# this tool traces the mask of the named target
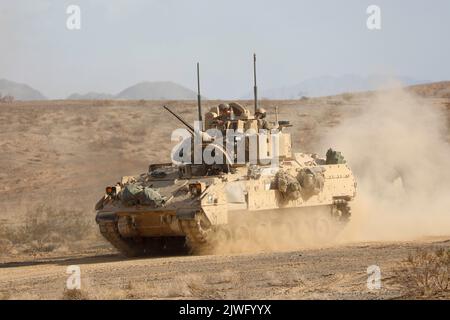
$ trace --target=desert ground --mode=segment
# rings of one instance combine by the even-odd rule
[[[172,130],[183,126],[161,107],[166,104],[192,124],[196,113],[196,101],[40,101],[0,104],[0,299],[59,299],[65,297],[66,266],[79,264],[82,274],[82,297],[90,299],[170,298],[341,299],[374,299],[421,298],[424,293],[410,290],[399,281],[398,270],[406,259],[419,251],[450,250],[449,174],[448,163],[450,135],[450,97],[446,83],[447,95],[434,87],[419,87],[377,102],[376,93],[346,94],[330,97],[280,101],[261,100],[259,104],[268,109],[270,119],[274,120],[275,105],[279,107],[280,119],[291,120],[294,151],[324,153],[334,143],[344,152],[357,177],[360,194],[349,226],[336,242],[318,247],[299,243],[295,249],[264,247],[246,252],[219,252],[215,255],[163,257],[139,259],[125,259],[114,251],[99,235],[94,219],[94,205],[103,194],[105,186],[119,181],[120,177],[145,172],[149,164],[170,161],[170,151],[175,143],[170,140]],[[382,275],[382,285],[380,290],[367,290],[367,268],[371,265],[379,265]],[[203,101],[204,108],[216,105],[221,101]],[[432,298],[449,298],[448,291],[443,291]],[[389,108],[373,108],[379,103]],[[252,105],[252,101],[240,101],[245,105]]]
[[[14,299],[59,299],[66,298],[67,267],[71,265],[79,265],[81,273],[81,290],[83,299],[404,299],[417,297],[405,291],[396,280],[397,275],[395,271],[398,263],[417,249],[450,248],[450,237],[441,237],[418,240],[411,242],[362,243],[285,252],[266,252],[243,254],[153,258],[126,260],[114,254],[75,256],[5,264],[0,267],[0,286],[3,298]],[[367,286],[368,275],[367,268],[372,265],[380,266],[381,276],[380,289],[369,290]],[[450,299],[447,293],[433,298]]]

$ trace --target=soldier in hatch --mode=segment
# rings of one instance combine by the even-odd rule
[[[227,129],[226,124],[231,118],[231,115],[232,111],[231,107],[227,104],[223,103],[219,105],[219,114],[213,121],[213,122],[219,130],[224,131]]]
[[[257,108],[255,114],[255,119],[257,120],[258,124],[258,130],[261,129],[270,130],[270,126],[268,122],[265,118],[266,118],[266,110],[263,108]]]

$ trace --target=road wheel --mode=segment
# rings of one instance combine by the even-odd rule
[[[207,219],[203,214],[197,214],[194,219],[188,220],[182,220],[180,221],[182,229],[186,235],[186,242],[191,252],[196,253],[203,251],[207,248],[209,236],[212,231],[211,225]]]

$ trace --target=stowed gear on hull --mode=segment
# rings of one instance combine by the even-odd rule
[[[316,221],[311,209],[325,209],[327,219],[341,223],[348,221],[350,214],[349,204],[355,196],[356,184],[352,173],[341,154],[331,149],[327,153],[325,158],[303,153],[292,154],[291,135],[284,130],[291,125],[286,121],[278,121],[278,113],[275,122],[269,123],[266,119],[266,111],[257,107],[255,78],[255,115],[243,106],[235,102],[212,108],[202,117],[199,92],[199,118],[205,131],[197,132],[179,116],[166,107],[168,111],[184,124],[193,137],[201,137],[200,145],[188,144],[190,161],[172,159],[172,163],[150,165],[148,172],[137,176],[125,177],[114,186],[106,187],[106,193],[95,206],[97,214],[96,219],[102,234],[114,247],[127,256],[173,253],[188,250],[197,251],[236,235],[236,230],[244,230],[247,221],[275,224],[285,218],[292,220],[304,211],[313,225],[328,225],[322,218]],[[210,164],[206,160],[198,164],[191,160],[198,147],[202,153],[212,146],[215,156],[222,155],[223,162]],[[176,149],[171,156],[186,156],[185,151]],[[223,136],[211,136],[206,129],[221,132]],[[326,227],[321,231],[325,237],[332,233]],[[229,129],[238,132],[239,136],[228,136]],[[289,229],[295,233],[295,226],[291,222]],[[220,146],[230,146],[232,152]],[[240,149],[242,142],[246,146]],[[240,157],[238,149],[243,152]],[[253,141],[256,145],[248,145]]]

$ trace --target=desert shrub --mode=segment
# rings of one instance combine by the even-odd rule
[[[92,151],[97,151],[107,149],[125,149],[127,144],[135,141],[131,139],[136,138],[136,137],[124,133],[119,135],[96,135],[92,137],[88,144],[88,149]]]
[[[6,231],[4,226],[0,226],[0,252],[9,252],[12,247],[13,247],[13,243],[7,238],[5,237]]]
[[[113,101],[109,100],[93,100],[92,104],[96,107],[101,106],[99,107],[106,106],[112,106],[114,104]]]
[[[2,292],[1,294],[0,292],[0,300],[7,300],[11,299],[11,298],[10,294],[6,292]]]
[[[89,300],[89,296],[86,292],[79,289],[65,289],[63,293],[62,299],[65,300]]]
[[[410,254],[407,259],[400,263],[396,272],[396,278],[399,284],[411,295],[431,296],[449,293],[450,289],[450,249],[438,249],[431,251],[419,250],[413,254]]]
[[[329,105],[336,106],[340,106],[344,104],[344,102],[339,100],[328,100],[325,102]]]
[[[342,94],[342,99],[347,102],[351,101],[353,99],[353,95],[350,93],[346,93]]]
[[[190,115],[190,112],[192,111],[185,109],[181,109],[176,111],[178,115],[187,116],[185,115]]]
[[[139,126],[137,126],[130,129],[130,133],[132,136],[136,136],[142,138],[146,136],[147,134],[147,126],[143,125]]]
[[[0,226],[0,246],[6,247],[19,246],[25,251],[32,251],[45,252],[52,251],[60,246],[88,238],[94,234],[94,224],[91,216],[84,214],[83,211],[75,209],[59,209],[45,204],[41,204],[28,210],[25,216],[25,222],[18,224],[5,224]]]
[[[37,240],[50,237],[55,233],[66,238],[69,240],[79,240],[84,237],[92,224],[92,218],[85,215],[83,211],[74,209],[58,209],[54,207],[43,204],[41,204],[27,214],[27,219],[23,229],[23,232],[28,236],[29,240]]]

